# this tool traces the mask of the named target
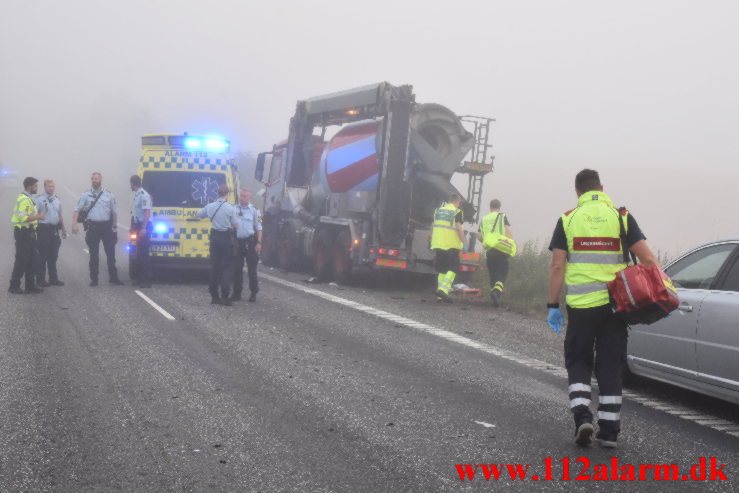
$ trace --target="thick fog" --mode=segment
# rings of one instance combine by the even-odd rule
[[[732,1],[496,1],[305,1],[79,0],[0,0],[0,162],[24,176],[50,177],[78,192],[87,187],[90,171],[103,171],[106,184],[128,200],[126,178],[136,170],[141,134],[167,132],[218,133],[232,140],[234,150],[256,154],[285,137],[295,100],[380,81],[414,85],[418,101],[441,103],[458,113],[495,117],[495,172],[486,178],[484,201],[500,197],[518,238],[548,241],[559,214],[575,206],[574,173],[585,167],[596,168],[616,204],[629,206],[654,247],[670,254],[706,240],[739,235],[735,204],[739,182],[739,29],[739,3]]]

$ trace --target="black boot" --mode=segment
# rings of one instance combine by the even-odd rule
[[[588,416],[575,416],[575,434],[574,443],[580,446],[586,446],[592,443],[592,436],[594,432],[594,428],[592,424],[592,418]]]
[[[9,293],[16,294],[26,294],[25,291],[20,288],[20,286],[11,285],[8,290]]]

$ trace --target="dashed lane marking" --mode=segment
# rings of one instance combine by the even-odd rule
[[[567,379],[567,373],[565,369],[549,363],[531,358],[500,348],[484,343],[470,339],[455,333],[385,311],[381,310],[315,289],[308,287],[267,274],[260,273],[260,277],[281,285],[301,291],[350,308],[369,314],[396,324],[415,329],[434,335],[449,341],[464,345],[554,376]],[[649,407],[714,430],[739,438],[739,430],[735,430],[739,425],[706,413],[702,413],[651,397],[645,396],[632,391],[624,390],[622,396],[643,405]]]
[[[495,428],[496,426],[496,425],[481,421],[479,421],[475,420],[474,423],[475,423],[482,426],[486,428]]]
[[[177,319],[165,310],[146,295],[139,290],[135,290],[134,292],[145,301],[155,309],[167,319],[167,320],[174,321]]]

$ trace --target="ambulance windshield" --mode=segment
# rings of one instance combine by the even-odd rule
[[[143,177],[143,187],[152,197],[153,207],[166,207],[201,208],[217,199],[217,190],[219,186],[226,183],[226,175],[222,173],[210,172],[166,171],[145,171]]]

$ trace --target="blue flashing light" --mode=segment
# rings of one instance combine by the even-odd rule
[[[194,149],[198,149],[202,147],[203,143],[201,139],[197,138],[189,138],[185,139],[185,147],[187,148]]]
[[[2,169],[2,176],[7,176],[9,175],[9,171],[6,169]]]
[[[167,224],[163,222],[159,222],[154,225],[154,232],[158,233],[159,234],[163,234],[167,233],[169,229]]]
[[[210,150],[217,151],[223,150],[229,147],[228,141],[219,137],[209,137],[205,142],[206,147]]]

